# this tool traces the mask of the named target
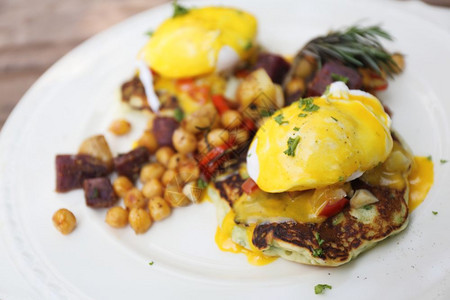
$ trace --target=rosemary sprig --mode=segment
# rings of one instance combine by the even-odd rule
[[[352,26],[342,31],[331,31],[328,35],[311,40],[303,49],[304,54],[313,56],[317,61],[320,68],[327,59],[336,59],[347,65],[354,67],[367,67],[372,69],[379,74],[385,72],[387,76],[392,77],[395,73],[399,71],[399,67],[392,58],[391,54],[382,46],[379,40],[381,38],[392,40],[391,35],[378,26],[361,27],[359,26]]]

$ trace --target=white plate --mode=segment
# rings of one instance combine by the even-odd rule
[[[25,95],[4,127],[0,143],[0,209],[4,223],[2,234],[6,239],[17,267],[43,298],[103,299],[192,298],[209,298],[247,297],[263,299],[284,296],[309,298],[314,296],[314,285],[325,282],[334,288],[326,294],[334,298],[395,299],[447,298],[450,294],[450,240],[446,231],[450,226],[450,204],[449,165],[439,165],[439,158],[450,158],[450,141],[448,83],[450,40],[447,32],[397,9],[400,5],[392,3],[388,9],[385,3],[321,1],[259,1],[245,2],[234,0],[225,3],[253,12],[259,20],[259,39],[268,49],[285,54],[294,54],[308,39],[364,19],[366,24],[380,23],[397,38],[388,48],[406,53],[407,65],[405,73],[398,77],[381,97],[394,112],[393,123],[417,155],[432,155],[435,162],[435,183],[427,199],[412,215],[410,226],[402,235],[391,238],[347,265],[337,268],[322,268],[299,265],[281,260],[263,267],[249,266],[244,256],[221,252],[213,242],[216,225],[215,209],[209,203],[176,209],[172,217],[153,226],[145,235],[136,236],[130,228],[119,230],[109,228],[104,222],[105,210],[93,210],[85,206],[81,190],[59,195],[53,191],[55,183],[54,158],[57,153],[74,153],[84,137],[104,132],[118,110],[118,86],[133,74],[135,54],[146,41],[144,32],[153,28],[171,14],[171,7],[167,5],[138,15],[110,29],[81,45],[53,66]],[[78,227],[70,236],[63,236],[52,227],[51,216],[60,207],[70,208],[78,218]],[[113,149],[120,152],[130,147],[129,140],[108,137]],[[139,115],[128,112],[138,135],[143,119]],[[432,211],[440,211],[436,217]]]

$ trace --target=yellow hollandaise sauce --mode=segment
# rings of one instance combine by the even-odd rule
[[[418,157],[414,157],[414,162],[412,166],[411,172],[408,178],[410,185],[409,210],[411,212],[416,208],[423,202],[431,187],[433,183],[434,179],[433,162],[429,158],[425,157]]]
[[[287,192],[274,194],[265,192],[261,190],[258,190],[249,195],[245,193],[235,202],[233,207],[236,215],[236,221],[240,223],[250,225],[254,224],[269,223],[273,222],[278,223],[289,221],[295,221],[299,223],[318,223],[322,222],[327,218],[318,216],[315,214],[321,204],[325,204],[326,200],[321,201],[324,203],[319,203],[319,201],[314,201],[316,193],[314,189],[302,192],[292,193]]]
[[[393,143],[390,131],[390,120],[379,101],[374,97],[368,94],[362,93],[353,96],[342,82],[342,92],[337,91],[326,96],[304,99],[280,110],[270,117],[258,131],[250,147],[247,163],[258,171],[249,172],[252,178],[262,190],[272,193],[277,193],[287,191],[298,191],[324,187],[340,182],[344,182],[349,178],[372,168],[385,160],[391,152]]]
[[[253,250],[250,250],[232,241],[231,234],[232,234],[232,230],[235,225],[234,219],[235,217],[234,211],[230,210],[225,217],[221,226],[218,226],[215,237],[215,241],[219,248],[223,251],[235,253],[241,253],[247,256],[248,261],[250,264],[259,266],[268,264],[276,260],[278,258],[265,255],[262,251],[253,246],[251,242],[253,233],[255,226],[251,226],[247,228],[247,237],[250,242],[250,246]]]

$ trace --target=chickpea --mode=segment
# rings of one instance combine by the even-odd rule
[[[158,196],[162,196],[163,194],[163,189],[164,189],[162,184],[158,179],[154,178],[145,183],[142,189],[142,192],[143,194],[147,199],[152,198]]]
[[[119,206],[114,206],[116,207],[111,207],[107,212],[105,219],[105,222],[112,227],[117,228],[121,228],[126,226],[128,222],[128,211],[125,209]]]
[[[199,140],[197,148],[198,148],[198,152],[202,154],[206,154],[209,151],[208,146],[205,139],[203,138]]]
[[[126,176],[120,176],[114,180],[113,184],[113,188],[115,192],[120,198],[124,198],[126,193],[135,186],[133,184]]]
[[[303,56],[299,61],[297,66],[295,70],[295,76],[302,78],[306,78],[307,77],[314,71],[316,67],[314,58],[306,56]]]
[[[293,79],[287,83],[286,88],[287,94],[289,95],[293,95],[300,92],[302,95],[305,90],[305,83],[304,79],[300,78],[295,78]]]
[[[191,133],[181,128],[179,128],[174,131],[172,138],[172,141],[175,148],[178,152],[184,154],[189,153],[195,151],[195,150],[197,146],[197,140],[194,134]]]
[[[131,129],[131,125],[127,120],[123,119],[120,119],[113,121],[110,126],[109,129],[110,132],[116,135],[124,135],[128,133]]]
[[[405,66],[405,62],[404,57],[402,54],[398,53],[394,53],[392,56],[392,60],[397,64],[398,68],[398,70],[396,70],[396,73],[400,73],[404,70]]]
[[[185,182],[193,181],[198,179],[200,174],[200,170],[196,160],[194,159],[187,159],[185,160],[180,162],[178,170],[182,181]]]
[[[155,178],[157,179],[161,178],[161,177],[165,171],[165,167],[162,164],[158,163],[152,163],[145,165],[141,170],[140,175],[140,179],[142,183],[144,183],[150,180]]]
[[[225,144],[229,139],[229,131],[228,131],[224,129],[212,129],[208,134],[207,138],[210,145],[216,147]]]
[[[236,142],[237,145],[241,145],[246,143],[248,141],[249,137],[249,133],[247,130],[243,129],[237,129],[234,134]]]
[[[176,153],[178,154],[174,154],[170,159],[168,165],[168,169],[172,170],[176,170],[178,167],[180,162],[186,159],[186,157],[184,154]]]
[[[158,196],[149,199],[148,208],[151,216],[154,221],[158,221],[163,219],[169,216],[171,212],[171,207],[162,197]]]
[[[200,202],[203,190],[201,188],[197,187],[197,183],[195,182],[189,182],[183,187],[182,192],[192,203],[198,203]]]
[[[211,119],[206,116],[196,116],[195,113],[193,114],[188,116],[183,123],[187,131],[191,133],[196,134],[200,133],[202,129],[209,127],[211,124]]]
[[[131,188],[126,194],[124,198],[124,203],[127,208],[140,208],[145,206],[147,201],[144,196],[140,190],[136,188]]]
[[[164,186],[167,186],[167,184],[177,178],[178,173],[177,172],[177,171],[169,169],[163,175],[161,181]]]
[[[240,113],[238,111],[234,110],[227,110],[222,114],[221,118],[221,122],[223,126],[227,129],[233,129],[239,127],[242,123],[242,117]]]
[[[69,234],[73,231],[76,226],[76,219],[72,212],[67,209],[63,208],[56,211],[53,216],[52,219],[54,225],[58,231],[65,235]]]
[[[158,146],[158,144],[156,138],[152,132],[147,130],[143,134],[139,139],[137,142],[138,146],[143,146],[147,148],[151,153],[155,152]]]
[[[152,223],[152,221],[149,214],[145,209],[141,208],[132,208],[128,216],[128,221],[135,232],[137,234],[145,233],[150,227]]]
[[[176,181],[177,180],[172,180],[166,187],[164,195],[164,199],[173,207],[188,206],[191,202],[187,196],[182,192],[183,188],[182,184],[181,183]]]
[[[156,152],[156,157],[157,161],[166,167],[168,166],[170,158],[175,154],[175,151],[170,147],[164,146],[166,147],[159,148]]]

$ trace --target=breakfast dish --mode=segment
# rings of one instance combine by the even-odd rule
[[[442,228],[449,227],[445,212],[449,205],[441,195],[448,194],[448,164],[439,162],[448,159],[448,123],[445,116],[448,111],[444,86],[445,72],[428,64],[424,57],[444,57],[449,46],[443,30],[406,12],[411,3],[394,3],[387,14],[385,4],[353,2],[351,11],[331,1],[323,0],[319,10],[308,1],[300,7],[292,2],[274,5],[269,1],[258,1],[258,5],[230,1],[227,5],[238,7],[254,15],[258,22],[257,42],[272,53],[276,53],[292,65],[292,56],[308,42],[333,30],[342,30],[365,17],[367,24],[379,24],[396,38],[392,43],[383,42],[386,48],[405,53],[405,71],[393,79],[388,79],[389,87],[375,96],[391,109],[392,127],[401,135],[416,155],[422,155],[425,162],[430,154],[434,163],[434,185],[425,201],[409,215],[408,228],[400,234],[389,238],[357,259],[339,268],[321,268],[294,263],[281,259],[260,268],[248,264],[245,255],[220,251],[214,242],[217,224],[215,206],[207,202],[180,208],[173,208],[170,217],[154,222],[145,234],[135,235],[128,222],[123,229],[112,228],[105,220],[108,208],[91,208],[86,206],[82,189],[60,194],[53,191],[55,177],[54,160],[57,153],[75,153],[84,139],[97,134],[104,134],[114,157],[133,149],[133,143],[140,139],[149,117],[145,114],[118,104],[116,90],[125,81],[134,77],[135,61],[138,51],[149,41],[144,32],[154,29],[174,13],[170,5],[140,15],[89,41],[54,66],[30,91],[7,123],[2,133],[0,158],[5,171],[0,182],[2,197],[2,233],[18,266],[30,283],[42,292],[42,299],[54,294],[56,298],[96,299],[145,298],[150,294],[160,297],[182,297],[203,290],[205,298],[225,298],[231,294],[251,297],[272,298],[280,295],[314,297],[315,287],[328,287],[325,293],[337,299],[348,298],[349,294],[367,298],[438,298],[448,294],[447,275],[448,265],[444,249],[450,248],[449,241],[442,236]],[[63,237],[52,225],[52,213],[63,207],[70,209],[76,218],[75,231]],[[109,127],[115,119],[126,119],[132,126],[127,134],[118,136],[110,134]],[[127,209],[115,209],[115,226],[122,226]],[[283,145],[282,152],[288,149],[287,140],[280,140]],[[413,26],[420,26],[422,30],[411,33]],[[247,161],[247,152],[243,152],[241,163]],[[120,198],[114,205],[125,207]],[[439,62],[447,70],[447,60]],[[320,236],[325,246],[330,240]],[[290,33],[296,27],[295,40]],[[288,83],[282,82],[280,86],[286,89]],[[351,86],[348,90],[365,88]],[[400,138],[394,134],[393,142]]]
[[[327,266],[340,266],[384,239],[405,229],[409,219],[410,172],[414,169],[424,193],[415,202],[422,202],[432,183],[432,175],[425,178],[425,173],[430,174],[431,162],[425,168],[418,164],[399,135],[392,133],[391,120],[386,108],[373,94],[388,87],[388,78],[400,74],[405,66],[403,55],[390,53],[381,44],[381,39],[392,39],[380,26],[354,26],[313,39],[300,50],[293,60],[269,52],[258,45],[256,37],[257,22],[254,16],[240,9],[221,7],[185,8],[174,1],[172,17],[164,21],[151,35],[150,39],[138,54],[138,68],[134,77],[121,86],[122,102],[148,116],[147,127],[130,152],[114,157],[104,136],[94,136],[83,141],[77,155],[60,155],[56,156],[57,192],[64,192],[83,187],[87,206],[94,208],[109,208],[105,220],[111,227],[122,228],[129,224],[138,235],[147,232],[153,223],[168,218],[173,209],[208,199],[216,204],[219,222],[215,240],[221,250],[246,253],[250,263],[261,265],[280,257],[299,263]],[[111,124],[110,131],[117,136],[126,135],[132,128],[128,121],[119,118]],[[119,176],[111,183],[109,177],[112,171]],[[115,204],[119,198],[123,199],[124,207]]]

